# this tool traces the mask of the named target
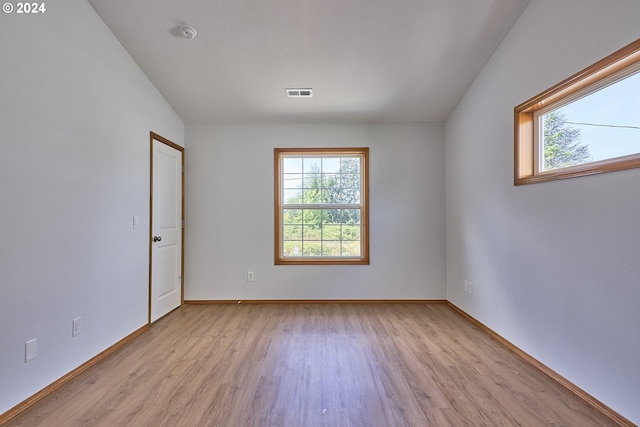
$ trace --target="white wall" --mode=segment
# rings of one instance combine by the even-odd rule
[[[444,147],[443,125],[413,124],[333,125],[187,125],[186,178],[186,300],[232,299],[443,299],[445,295]],[[292,147],[370,146],[370,240],[371,266],[274,266],[273,148]],[[255,271],[255,282],[247,283],[247,270]]]
[[[446,123],[447,298],[525,351],[636,423],[640,419],[640,169],[519,187],[513,187],[513,108],[517,105],[612,52],[640,37],[640,2],[633,0],[534,0],[529,5]],[[474,295],[463,293],[464,279],[473,281]]]
[[[59,0],[46,3],[47,11],[41,15],[1,14],[0,19],[0,166],[0,275],[2,294],[0,304],[0,413],[4,412],[147,323],[148,285],[149,135],[152,130],[180,144],[184,142],[184,125],[85,0]],[[38,356],[27,364],[24,360],[24,342],[32,338],[38,338]],[[82,334],[71,338],[71,321],[82,316]],[[132,229],[132,215],[140,215],[140,229]]]

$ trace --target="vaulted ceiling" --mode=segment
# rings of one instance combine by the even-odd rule
[[[391,122],[431,122],[445,120],[530,0],[138,0],[88,0],[146,74],[184,121],[190,123]],[[286,98],[285,89],[292,87],[313,88],[313,98]],[[197,29],[197,38],[184,39],[178,30],[184,24]]]

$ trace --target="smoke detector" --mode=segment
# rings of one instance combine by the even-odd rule
[[[197,32],[194,28],[190,26],[184,25],[179,28],[179,30],[182,36],[187,39],[192,39],[196,37],[197,36]]]
[[[301,97],[305,98],[309,98],[313,97],[313,90],[310,88],[287,88],[286,91],[286,96],[289,98],[297,98]]]

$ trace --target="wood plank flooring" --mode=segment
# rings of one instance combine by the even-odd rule
[[[256,305],[185,305],[152,325],[151,329],[9,422],[7,426],[284,426],[288,427],[343,426],[607,426],[613,423],[500,345],[445,304],[260,304]]]

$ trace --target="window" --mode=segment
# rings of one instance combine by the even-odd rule
[[[275,176],[275,264],[369,264],[368,225],[368,148],[276,149],[274,150]]]
[[[514,185],[526,184],[640,167],[640,71],[640,43],[639,39],[515,108],[515,132]]]

